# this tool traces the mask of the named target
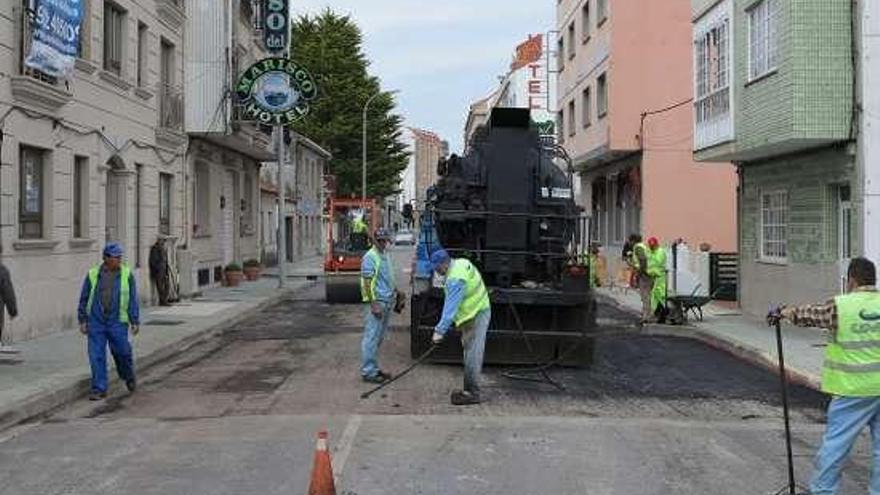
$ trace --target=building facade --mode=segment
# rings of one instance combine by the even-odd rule
[[[691,152],[693,128],[690,100],[693,93],[690,0],[668,0],[661,2],[594,0],[563,0],[557,3],[557,32],[555,55],[558,73],[557,140],[566,148],[582,178],[580,200],[593,219],[593,240],[603,244],[613,271],[620,262],[618,254],[630,232],[658,237],[665,246],[680,238],[694,246],[707,242],[713,251],[731,252],[736,249],[736,175],[732,165],[708,166],[696,163]]]
[[[781,298],[790,301],[823,300],[841,291],[849,258],[862,254],[864,225],[861,172],[857,166],[855,139],[859,123],[853,115],[855,76],[852,53],[854,16],[853,3],[846,0],[808,0],[803,2],[727,0],[713,2],[700,0],[693,3],[693,40],[695,64],[694,156],[701,161],[732,161],[739,167],[739,205],[740,301],[745,310],[758,314]]]
[[[430,131],[414,128],[408,128],[409,135],[407,140],[411,143],[410,156],[410,162],[407,169],[413,172],[414,195],[415,203],[414,208],[419,211],[425,208],[427,189],[438,181],[437,166],[441,158],[445,157],[448,152],[448,144],[435,133]],[[408,172],[403,173],[405,177]]]
[[[108,240],[121,242],[139,283],[141,299],[150,300],[147,260],[150,247],[157,237],[181,239],[185,230],[184,195],[186,137],[183,126],[183,34],[185,14],[182,2],[170,0],[85,0],[78,57],[73,72],[67,80],[55,79],[23,65],[30,47],[34,22],[33,1],[9,0],[0,3],[0,213],[0,245],[4,264],[11,270],[20,304],[20,316],[6,336],[16,341],[76,327],[76,303],[87,268],[101,261],[101,249]]]
[[[880,91],[876,90],[880,87],[880,5],[876,2],[858,2],[862,10],[857,25],[859,29],[857,46],[859,47],[859,101],[862,111],[860,115],[859,170],[863,173],[859,180],[864,206],[864,215],[861,223],[863,230],[864,255],[876,263],[880,263]]]
[[[288,155],[284,172],[285,214],[281,217],[284,223],[286,247],[282,252],[282,258],[290,262],[294,262],[324,253],[326,247],[322,213],[325,199],[323,178],[332,155],[309,139],[297,133],[290,133],[288,141]],[[278,198],[277,162],[264,163],[261,171],[260,250],[263,262],[268,265],[274,265],[278,260],[277,238]]]
[[[186,4],[193,10],[186,18],[186,54],[184,94],[186,99],[185,126],[189,141],[186,163],[185,206],[186,214],[185,237],[180,244],[179,256],[181,293],[188,294],[196,293],[202,288],[222,284],[224,267],[230,264],[260,258],[260,163],[276,159],[272,150],[270,129],[242,120],[240,110],[232,95],[238,76],[254,62],[268,55],[261,43],[257,23],[259,2],[252,0],[236,0],[220,3],[213,0],[192,0]]]

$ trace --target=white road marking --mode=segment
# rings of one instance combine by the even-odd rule
[[[339,488],[345,465],[350,454],[353,443],[362,421],[362,415],[352,415],[349,420],[343,432],[337,445],[336,453],[332,461],[335,485]]]

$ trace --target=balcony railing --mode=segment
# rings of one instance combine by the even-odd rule
[[[159,95],[159,126],[163,128],[183,132],[183,125],[184,105],[182,88],[166,84],[160,84]]]

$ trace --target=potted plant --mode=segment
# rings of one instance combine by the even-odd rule
[[[251,281],[255,281],[259,279],[262,271],[262,266],[259,260],[255,259],[249,259],[244,262],[244,273],[246,280]]]
[[[226,285],[230,287],[235,287],[239,285],[243,277],[243,274],[241,266],[234,262],[228,264],[225,268],[224,273],[225,277]]]

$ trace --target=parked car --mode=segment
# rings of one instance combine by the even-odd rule
[[[396,233],[394,239],[394,244],[398,246],[411,246],[415,244],[415,234],[410,230],[401,230]]]

